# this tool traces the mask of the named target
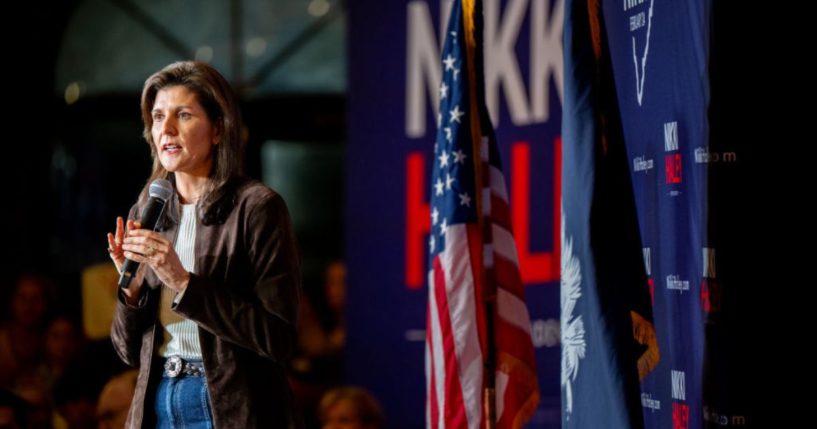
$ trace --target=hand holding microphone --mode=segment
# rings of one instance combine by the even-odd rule
[[[170,242],[159,234],[154,232],[167,201],[173,195],[173,189],[171,183],[164,179],[156,179],[149,187],[149,199],[143,211],[140,222],[129,220],[126,225],[121,217],[117,218],[117,226],[115,234],[108,233],[108,249],[111,257],[121,275],[119,284],[129,299],[134,300],[139,296],[138,291],[144,276],[144,269],[138,270],[141,263],[146,263],[151,266],[162,281],[175,289],[183,288],[189,278],[189,274],[183,268]],[[129,290],[131,285],[135,285],[137,290]]]

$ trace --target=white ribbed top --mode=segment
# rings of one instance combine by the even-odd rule
[[[171,310],[171,305],[177,293],[163,285],[161,293],[161,299],[159,315],[160,322],[163,327],[164,336],[163,341],[159,349],[160,356],[167,357],[174,355],[179,355],[186,359],[201,359],[201,350],[198,335],[198,327],[196,323],[185,318]],[[194,273],[195,269],[196,208],[195,204],[182,205],[182,213],[177,236],[175,242],[175,250],[184,268],[189,272]]]

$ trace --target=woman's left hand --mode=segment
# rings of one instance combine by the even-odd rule
[[[135,229],[129,231],[122,245],[126,257],[142,264],[148,264],[156,274],[160,281],[177,292],[182,292],[187,286],[190,276],[183,266],[172,244],[163,236],[153,231],[145,229]]]

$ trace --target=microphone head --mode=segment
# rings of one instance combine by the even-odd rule
[[[168,180],[159,178],[155,180],[150,184],[149,189],[149,193],[150,197],[154,197],[159,199],[165,202],[172,196],[174,191],[171,182]]]

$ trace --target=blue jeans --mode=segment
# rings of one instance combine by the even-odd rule
[[[155,404],[155,411],[157,418],[157,429],[213,429],[212,415],[205,377],[201,376],[183,376],[175,378],[163,377],[158,387]]]

